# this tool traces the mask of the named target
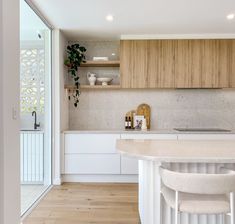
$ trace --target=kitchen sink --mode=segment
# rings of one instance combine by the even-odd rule
[[[232,131],[227,129],[213,128],[174,128],[174,130],[181,132],[230,132]]]

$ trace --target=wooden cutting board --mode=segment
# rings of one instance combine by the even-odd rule
[[[151,110],[149,105],[144,103],[142,104],[140,104],[137,109],[136,113],[137,115],[141,115],[145,116],[146,121],[147,129],[150,129],[150,122]]]

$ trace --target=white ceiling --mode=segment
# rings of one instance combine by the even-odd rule
[[[70,40],[83,39],[118,39],[121,35],[172,34],[235,34],[235,19],[231,21],[226,20],[226,16],[231,13],[235,13],[235,0],[31,0],[35,5],[54,27],[62,29],[66,35]],[[106,14],[111,14],[115,17],[113,22],[109,22],[105,20]]]

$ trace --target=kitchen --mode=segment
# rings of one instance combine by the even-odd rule
[[[19,146],[21,172],[21,187],[30,191],[21,192],[21,220],[22,224],[47,223],[94,223],[193,224],[234,224],[235,158],[235,68],[234,2],[222,3],[218,0],[204,3],[182,0],[181,4],[173,1],[126,1],[124,7],[117,1],[100,0],[99,4],[89,1],[84,2],[29,0],[21,0],[21,27],[20,70],[20,113],[11,108],[13,121],[19,121],[20,141],[15,141]],[[42,188],[39,195],[22,210],[22,203],[38,187]],[[30,19],[31,10],[37,18]]]
[[[155,197],[149,185],[155,182],[160,183],[161,179],[157,177],[153,163],[146,161],[138,153],[129,153],[129,146],[122,147],[117,145],[117,140],[136,139],[135,144],[142,144],[141,140],[163,140],[167,141],[192,140],[191,145],[195,145],[204,140],[214,141],[218,140],[225,141],[234,140],[233,121],[233,114],[231,106],[234,102],[233,97],[233,90],[230,86],[233,78],[228,76],[229,72],[224,73],[227,78],[223,77],[221,67],[212,64],[217,62],[212,57],[207,58],[203,53],[196,55],[190,54],[192,48],[196,51],[207,49],[207,54],[213,56],[218,59],[223,57],[219,54],[223,44],[228,43],[226,50],[234,48],[228,46],[233,40],[161,40],[121,40],[120,55],[120,87],[116,87],[118,82],[114,73],[112,77],[116,82],[112,85],[102,87],[99,83],[94,87],[89,85],[89,77],[86,76],[87,72],[91,72],[99,77],[100,67],[95,69],[80,68],[81,79],[81,85],[84,89],[81,95],[78,110],[70,101],[69,110],[69,130],[63,131],[64,143],[64,158],[62,155],[62,177],[65,182],[116,182],[139,183],[139,211],[141,223],[174,223],[174,211],[161,198],[161,210],[157,213],[157,205],[151,200]],[[152,57],[147,57],[152,49],[159,50],[147,47],[149,43],[156,46],[161,42],[168,44],[172,41],[174,49],[170,55],[174,60],[172,71],[178,70],[176,61],[182,61],[180,72],[187,71],[182,79],[176,79],[177,73],[172,74],[172,81],[168,75],[168,80],[162,79],[162,86],[158,88],[159,81],[151,83],[151,73],[147,73],[153,67],[148,66]],[[213,151],[208,160],[201,158],[197,159],[193,154],[184,160],[184,154],[181,155],[182,161],[173,160],[165,161],[163,156],[161,165],[176,171],[199,173],[215,173],[222,166],[234,169],[233,152],[231,151],[224,160],[222,155],[217,159],[212,159]],[[181,223],[216,223],[229,222],[229,216],[200,214],[200,215],[181,213],[180,217]],[[132,114],[141,115],[137,108],[147,105],[149,117],[151,128],[147,130],[129,129],[126,123],[131,116],[132,129],[134,125]],[[127,56],[125,45],[139,46],[130,54],[136,57]],[[96,46],[97,42],[79,42],[86,46],[88,58],[91,51],[90,44]],[[110,47],[110,53],[100,51],[98,55],[91,53],[93,57],[112,55],[114,50]],[[232,62],[228,59],[227,69],[232,72]],[[176,55],[177,50],[182,50],[183,59]],[[104,48],[105,44],[109,46],[112,42],[105,43],[100,41],[98,43]],[[183,46],[190,46],[197,45],[200,49],[188,47],[184,50]],[[197,68],[203,75],[203,69],[208,76],[198,75]],[[196,69],[192,69],[195,60],[198,62]],[[148,148],[143,148],[143,153],[147,154]],[[133,76],[126,76],[130,73],[134,70]],[[147,58],[145,62],[142,58],[144,54]],[[155,188],[160,190],[161,186],[155,185]],[[78,119],[85,116],[89,119]],[[106,71],[102,70],[101,75],[105,74]],[[195,147],[194,152],[200,149]],[[70,86],[66,85],[68,92]],[[206,48],[207,43],[211,47]],[[91,49],[99,49],[95,46]],[[160,67],[162,62],[158,62]],[[196,78],[192,77],[196,73]],[[92,88],[102,88],[92,90]],[[208,152],[210,143],[208,142]],[[114,56],[118,55],[116,51]]]

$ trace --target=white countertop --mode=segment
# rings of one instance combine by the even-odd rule
[[[44,130],[35,130],[31,129],[33,130],[20,130],[20,133],[30,133],[30,134],[34,133],[35,134],[44,133]]]
[[[122,129],[124,130],[66,130],[61,133],[68,134],[235,134],[235,130],[231,130],[230,132],[218,132],[214,131],[206,132],[194,132],[196,131],[191,132],[187,131],[187,132],[178,131],[173,129],[165,129],[149,130],[145,131],[137,130],[128,130]]]
[[[154,130],[140,131],[142,130],[127,130],[123,129],[125,130],[67,130],[62,132],[66,134],[79,133],[85,133],[106,134],[139,134],[174,134],[178,132],[172,129],[172,130]]]
[[[138,158],[142,160],[151,160],[161,162],[193,162],[198,163],[202,162],[225,163],[235,163],[235,140],[117,140],[116,147],[119,152],[125,155]]]

